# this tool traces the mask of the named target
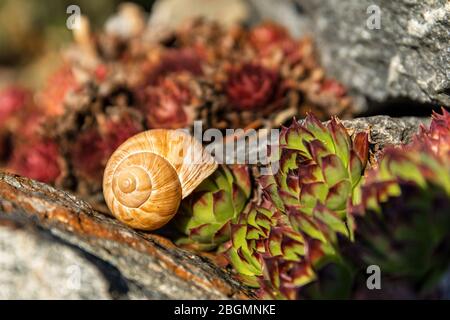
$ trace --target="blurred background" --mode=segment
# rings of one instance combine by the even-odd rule
[[[70,15],[66,11],[69,5],[77,4],[81,9],[82,13],[88,16],[94,28],[102,26],[108,17],[116,11],[118,4],[126,1],[114,0],[98,0],[94,1],[88,0],[64,0],[60,1],[50,0],[37,1],[23,0],[0,0],[0,87],[11,82],[19,82],[24,85],[34,87],[38,85],[46,76],[52,67],[58,67],[57,59],[60,59],[59,50],[72,40],[72,32],[66,26],[66,21]],[[150,11],[154,2],[153,0],[135,0],[130,2],[136,2],[148,11]]]
[[[397,1],[380,0],[374,1],[383,8],[382,28],[378,30],[366,30],[367,8],[375,2],[371,0],[166,0],[129,0],[142,6],[153,17],[158,10],[157,19],[176,23],[187,16],[206,15],[222,22],[236,21],[253,24],[266,19],[275,21],[285,26],[296,37],[312,34],[322,63],[328,73],[346,85],[354,99],[355,106],[361,115],[387,114],[393,116],[415,115],[426,116],[442,106],[450,106],[449,86],[450,82],[449,58],[448,51],[443,46],[449,39],[448,25],[450,10],[430,26],[426,37],[417,37],[408,32],[408,21],[414,18],[418,26],[423,22],[425,13],[431,10],[441,10],[447,1],[443,0],[410,2],[405,0]],[[124,1],[118,0],[43,0],[39,1],[23,0],[0,0],[0,89],[10,83],[16,83],[36,89],[59,64],[60,52],[72,39],[72,32],[65,26],[69,15],[66,11],[69,5],[79,5],[81,13],[89,17],[94,29],[99,29]]]

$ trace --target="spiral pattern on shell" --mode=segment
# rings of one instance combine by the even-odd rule
[[[217,165],[214,160],[193,137],[179,130],[171,130],[157,129],[144,132],[130,138],[121,145],[113,154],[109,160],[106,167],[103,180],[103,191],[106,203],[114,216],[121,221],[133,228],[147,230],[154,230],[163,226],[175,215],[182,199],[188,195],[205,179],[216,170]]]

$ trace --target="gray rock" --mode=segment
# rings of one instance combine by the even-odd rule
[[[374,116],[372,117],[358,118],[351,120],[346,120],[342,121],[344,126],[349,129],[356,131],[365,131],[369,132],[369,142],[378,149],[381,149],[389,145],[396,145],[405,144],[411,141],[412,136],[417,133],[421,124],[427,126],[430,120],[421,118],[413,117],[394,118],[387,116]]]
[[[109,290],[110,285],[98,268],[81,251],[63,243],[58,239],[42,232],[28,232],[24,229],[13,229],[2,225],[0,229],[0,299],[107,299],[111,297]]]
[[[0,298],[35,299],[53,298],[88,299],[213,299],[246,298],[252,297],[252,293],[230,275],[228,271],[217,267],[211,260],[176,247],[168,240],[154,234],[135,231],[125,226],[114,219],[94,211],[88,204],[63,191],[59,191],[45,184],[0,172]]]
[[[256,10],[258,18],[271,18],[289,27],[294,34],[311,32],[318,43],[323,64],[331,75],[342,81],[357,94],[360,94],[382,104],[392,98],[406,98],[422,103],[442,104],[450,107],[450,3],[446,0],[323,0],[284,0],[278,1],[248,0]],[[380,29],[371,29],[377,25],[372,23],[371,15],[379,9],[380,15]],[[289,15],[279,15],[280,10],[289,11]],[[299,26],[300,20],[303,31],[299,32]]]

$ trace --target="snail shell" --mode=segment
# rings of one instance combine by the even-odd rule
[[[182,199],[189,195],[202,181],[215,171],[217,164],[212,157],[195,138],[180,130],[155,129],[140,133],[128,139],[113,153],[106,166],[103,179],[103,191],[106,203],[114,216],[121,221],[133,228],[147,230],[154,230],[163,226],[175,215]]]

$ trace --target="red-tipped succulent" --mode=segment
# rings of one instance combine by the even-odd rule
[[[274,298],[296,298],[303,287],[314,282],[319,271],[332,264],[337,272],[344,274],[346,269],[335,246],[339,235],[352,239],[353,219],[348,214],[348,206],[354,201],[368,157],[368,138],[366,133],[358,133],[353,140],[339,121],[334,118],[325,126],[314,115],[309,115],[302,124],[295,121],[289,128],[284,128],[280,137],[279,167],[273,166],[277,171],[260,179],[266,201],[264,205],[255,207],[233,228],[232,241],[228,253],[231,262],[241,276],[251,284],[259,283],[264,290],[264,295]],[[344,283],[339,293],[348,292],[349,286]]]
[[[358,205],[352,207],[352,212],[355,217],[355,243],[346,244],[349,260],[353,261],[360,277],[364,278],[367,265],[377,265],[382,271],[385,288],[394,287],[403,291],[412,297],[428,297],[436,292],[439,285],[450,265],[450,122],[450,114],[443,109],[442,114],[434,113],[429,129],[422,128],[409,145],[398,147],[390,147],[385,150],[377,167],[370,171],[361,189],[361,200]],[[360,285],[359,294],[363,297],[369,297],[374,293]]]

